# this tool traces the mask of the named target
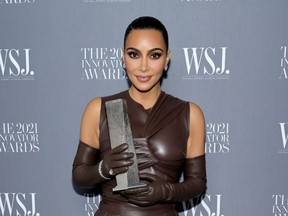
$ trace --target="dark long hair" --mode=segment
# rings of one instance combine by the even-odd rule
[[[147,16],[143,16],[136,19],[129,24],[126,30],[124,37],[124,46],[125,48],[125,43],[127,38],[129,34],[132,30],[137,30],[137,29],[141,30],[146,29],[151,29],[159,31],[162,35],[164,39],[167,50],[168,50],[169,46],[168,33],[166,27],[157,19],[153,17]]]

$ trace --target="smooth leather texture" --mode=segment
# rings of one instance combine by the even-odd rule
[[[101,170],[102,176],[100,175],[99,170],[100,154],[100,150],[93,148],[87,144],[81,141],[79,141],[78,149],[73,163],[73,179],[74,183],[81,187],[94,187],[99,183],[105,180],[110,180],[107,178],[114,178],[114,174],[116,175],[127,171],[129,167],[134,161],[130,159],[133,157],[133,153],[125,152],[129,146],[126,144],[122,144],[111,150],[109,150],[102,162]],[[113,176],[109,175],[109,169],[113,169]]]
[[[176,216],[175,206],[174,201],[181,201],[189,199],[199,195],[205,190],[206,184],[205,155],[190,159],[186,159],[186,151],[187,141],[189,134],[189,103],[178,99],[162,92],[154,106],[150,109],[144,109],[142,105],[132,100],[127,90],[118,94],[111,96],[102,98],[102,104],[100,118],[100,150],[83,149],[83,147],[79,147],[75,160],[74,170],[73,173],[75,181],[84,185],[95,185],[100,182],[103,194],[101,203],[98,210],[95,214],[97,216],[135,215],[140,216],[149,216],[153,215],[162,216]],[[111,157],[111,150],[105,109],[104,105],[106,101],[120,98],[126,100],[128,107],[128,113],[130,120],[141,181],[148,183],[146,187],[133,190],[125,192],[113,192],[112,190],[116,185],[116,180],[114,179],[103,181],[98,172],[98,163],[101,159],[105,159]],[[184,181],[180,183],[179,182],[182,171],[184,171]],[[109,167],[108,159],[106,165]],[[87,168],[87,163],[90,168]]]

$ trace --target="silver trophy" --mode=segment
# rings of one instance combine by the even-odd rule
[[[118,99],[105,102],[106,112],[107,116],[109,133],[111,146],[112,149],[123,143],[127,143],[129,147],[126,151],[135,153],[133,158],[132,158],[134,162],[129,168],[127,172],[116,175],[116,179],[117,185],[112,191],[118,191],[145,186],[145,184],[140,182],[139,175],[137,160],[135,150],[133,139],[130,122],[128,114],[127,105],[126,100],[122,99]]]

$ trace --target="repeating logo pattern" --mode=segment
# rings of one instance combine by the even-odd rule
[[[187,47],[183,48],[183,52],[186,65],[187,74],[182,77],[184,79],[229,79],[230,74],[230,70],[226,67],[227,55],[227,47],[218,47],[220,48],[212,47]]]
[[[125,70],[123,68],[122,56],[122,52],[121,48],[81,48],[82,60],[81,59],[82,76],[82,80],[113,80],[126,79],[127,77]]]
[[[22,4],[29,3],[33,3],[36,1],[34,0],[0,0],[0,5],[3,4]]]
[[[288,147],[287,143],[288,139],[288,123],[279,123],[280,127],[281,136],[282,140],[282,146],[284,148],[282,148],[277,152],[282,153],[288,153]]]
[[[229,127],[229,123],[226,123],[222,122],[220,123],[207,123],[206,126],[206,137],[205,152],[214,154],[219,153],[227,153],[230,151],[230,147],[229,136],[230,131]]]
[[[224,216],[224,215],[222,211],[222,194],[217,194],[213,195],[209,194],[204,194],[202,195],[189,201],[181,203],[183,204],[183,216],[199,216],[197,215],[204,216]]]
[[[95,213],[99,207],[99,204],[101,200],[101,196],[99,195],[97,195],[93,193],[87,193],[83,195],[86,197],[86,202],[84,206],[85,215],[90,216],[94,216]]]
[[[31,69],[30,62],[30,53],[31,49],[17,49],[11,48],[13,49],[0,49],[0,80],[33,80],[35,76],[35,72]]]
[[[282,45],[281,50],[283,54],[280,62],[281,70],[281,72],[279,78],[280,79],[288,79],[288,65],[287,50],[288,46],[283,46]]]
[[[38,123],[3,123],[1,124],[0,125],[0,153],[21,153],[38,152],[40,151],[40,147],[38,129]]]
[[[277,194],[279,195],[272,195],[273,202],[272,211],[273,216],[287,216],[288,214],[288,195],[280,194],[282,195]]]
[[[40,216],[40,213],[37,212],[36,205],[36,193],[24,193],[18,192],[20,193],[0,193],[0,211],[1,215],[6,216]]]

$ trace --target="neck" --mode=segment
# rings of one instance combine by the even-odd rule
[[[146,109],[152,108],[156,102],[158,98],[161,93],[161,89],[160,87],[146,92],[141,92],[136,89],[133,86],[129,88],[129,93],[131,98],[135,101],[140,104]]]

